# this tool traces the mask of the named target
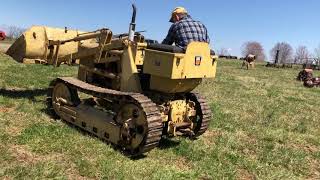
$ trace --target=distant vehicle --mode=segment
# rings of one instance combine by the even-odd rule
[[[232,59],[238,60],[237,59],[239,58],[237,56],[225,55],[219,55],[219,58]]]
[[[4,40],[6,37],[5,32],[1,31],[0,32],[0,40]]]
[[[307,60],[307,62],[302,65],[304,70],[306,68],[307,68],[315,70],[320,70],[320,59],[310,59],[312,60]]]

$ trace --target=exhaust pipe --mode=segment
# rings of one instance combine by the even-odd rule
[[[129,39],[130,41],[134,41],[135,30],[136,24],[135,22],[136,18],[136,8],[135,4],[132,4],[133,11],[132,16],[131,22],[129,28]]]

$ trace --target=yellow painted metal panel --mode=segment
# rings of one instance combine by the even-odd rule
[[[156,76],[151,76],[150,83],[150,89],[153,90],[161,92],[170,93],[189,92],[193,90],[195,88],[201,83],[202,79],[172,79]]]
[[[185,63],[184,64],[184,71],[180,74],[176,74],[172,77],[175,78],[214,78],[216,73],[216,64],[217,62],[211,58],[209,45],[207,43],[195,42],[191,42],[188,46],[186,52],[186,54],[184,58]]]
[[[175,54],[173,53],[159,51],[155,50],[151,50],[147,49],[145,52],[144,66],[143,69],[144,73],[145,73],[161,77],[171,78],[174,66]]]
[[[15,41],[12,46],[8,49],[7,54],[13,57],[17,62],[23,62],[23,58],[32,59],[40,59],[45,60],[50,55],[50,51],[48,48],[48,40],[64,40],[74,38],[81,33],[85,33],[75,30],[69,30],[65,31],[65,29],[48,27],[44,26],[33,26],[25,32],[24,32],[22,36]],[[59,57],[61,57],[78,51],[78,42],[71,42],[60,46],[59,53]]]
[[[217,63],[210,54],[210,48],[207,43],[197,42],[191,42],[188,46],[185,54],[165,52],[161,51],[147,49],[145,53],[144,64],[144,73],[150,74],[155,76],[168,78],[171,79],[180,79],[203,78],[214,78],[216,73],[216,69]],[[200,64],[196,64],[196,60],[198,60]]]

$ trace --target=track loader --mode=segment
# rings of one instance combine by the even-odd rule
[[[64,77],[58,78],[51,82],[49,89],[47,101],[50,109],[55,115],[72,124],[118,147],[125,152],[133,156],[142,154],[158,146],[160,139],[164,137],[185,136],[193,138],[200,136],[207,130],[212,114],[209,106],[205,99],[198,94],[190,92],[199,85],[204,78],[215,78],[217,62],[216,56],[211,55],[209,44],[201,42],[191,42],[185,50],[175,46],[159,44],[146,43],[144,36],[135,32],[135,25],[136,9],[133,4],[133,14],[128,33],[114,35],[110,29],[102,29],[92,32],[80,34],[76,38],[60,41],[50,41],[49,46],[55,50],[52,63],[57,67],[63,62],[78,59],[80,64],[77,78],[71,77]],[[78,41],[79,47],[77,52],[63,56],[59,56],[59,46]],[[95,45],[83,43],[90,39],[96,41]]]

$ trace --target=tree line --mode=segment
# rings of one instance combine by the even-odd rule
[[[274,45],[274,46],[270,51],[270,61],[274,62],[276,58],[278,51],[278,63],[283,63],[281,64],[289,63],[300,64],[307,63],[313,60],[317,60],[320,61],[320,45],[316,48],[315,48],[313,53],[310,52],[306,46],[302,45],[299,46],[295,49],[293,49],[291,45],[289,43],[285,42],[279,42]],[[260,43],[256,41],[248,41],[243,44],[241,48],[241,53],[244,57],[249,54],[252,54],[256,56],[258,61],[264,61],[266,60],[266,56],[265,51],[261,43]],[[221,49],[217,51],[219,55],[226,56],[226,55],[230,55],[227,49],[223,48],[221,48]]]
[[[6,25],[2,25],[0,28],[0,30],[2,30],[6,32],[6,37],[7,39],[11,39],[13,40],[19,38],[26,30],[27,29],[18,26],[12,25],[8,26]]]

